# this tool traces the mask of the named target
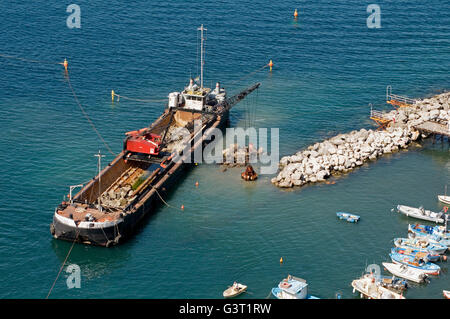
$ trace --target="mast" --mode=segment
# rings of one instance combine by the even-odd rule
[[[205,29],[202,23],[202,25],[197,29],[201,31],[201,68],[200,83],[200,87],[203,88],[203,74],[204,58],[203,45],[205,39],[206,41],[206,38],[204,38],[204,34],[203,31],[207,31],[206,27]]]
[[[98,157],[98,165],[99,187],[98,204],[98,208],[100,212],[102,212],[101,199],[101,174],[100,176],[101,168],[101,158],[104,157],[105,157],[105,155],[101,155],[101,153],[99,149],[98,154],[93,155],[96,157]]]

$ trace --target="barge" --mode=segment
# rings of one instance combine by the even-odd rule
[[[188,158],[213,141],[210,139],[213,129],[223,129],[227,123],[230,109],[237,103],[260,86],[259,82],[230,97],[218,82],[214,90],[203,86],[203,60],[199,84],[191,78],[188,86],[181,92],[173,92],[169,94],[169,101],[162,115],[148,127],[139,130],[126,133],[122,151],[104,169],[100,169],[101,154],[97,155],[99,159],[99,174],[85,185],[78,185],[82,189],[72,197],[72,191],[75,186],[71,186],[68,200],[62,202],[56,207],[50,229],[53,238],[81,243],[108,247],[118,244],[131,237],[139,223],[164,201],[164,197],[192,163]],[[189,130],[189,140],[179,140],[176,132],[181,129]],[[202,46],[202,61],[203,55],[203,25],[199,28],[201,32]],[[194,121],[202,124],[194,126]]]

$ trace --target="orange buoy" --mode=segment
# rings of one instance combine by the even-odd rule
[[[196,180],[195,186],[198,187],[199,186],[199,182],[197,181]]]
[[[63,64],[63,65],[65,69],[66,73],[68,70],[68,62],[65,58]]]
[[[296,8],[294,12],[294,17],[297,18],[298,16],[298,12]]]
[[[270,67],[270,71],[272,71],[272,69],[273,65],[274,65],[272,60],[271,59],[268,65]]]
[[[184,210],[184,205],[181,205],[181,210]]]
[[[280,263],[283,263],[283,258],[281,256],[280,261]]]

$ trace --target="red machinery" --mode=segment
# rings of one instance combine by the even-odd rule
[[[141,153],[153,155],[158,155],[159,153],[162,140],[161,141],[161,136],[153,133],[144,133],[148,129],[146,128],[140,130],[128,132],[125,134],[129,136],[124,140],[124,150],[135,153]]]

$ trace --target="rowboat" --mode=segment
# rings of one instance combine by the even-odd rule
[[[438,195],[438,200],[442,202],[442,203],[449,204],[450,206],[450,196],[442,195]]]
[[[416,269],[403,264],[399,264],[383,262],[382,264],[385,268],[388,271],[394,275],[403,278],[417,283],[421,283],[424,282],[428,275],[419,270]]]
[[[442,212],[437,213],[429,210],[426,210],[422,207],[416,208],[403,205],[397,205],[397,211],[407,216],[415,218],[434,222],[439,223],[444,223],[445,219],[444,218],[445,214]]]
[[[407,281],[401,278],[398,278],[394,276],[379,276],[378,281],[379,284],[383,287],[387,288],[391,290],[398,291],[398,292],[405,291],[408,287]]]
[[[432,275],[439,275],[440,271],[440,266],[430,262],[425,262],[422,257],[427,255],[418,255],[414,257],[409,256],[391,252],[389,255],[395,264],[403,264],[410,267],[417,269],[427,274]]]
[[[236,283],[236,281],[233,285],[228,288],[223,292],[223,296],[226,298],[230,298],[235,297],[241,294],[247,290],[247,286],[240,283]]]
[[[413,232],[409,232],[408,237],[411,238],[423,238],[427,239],[430,243],[435,243],[448,247],[450,247],[450,239],[445,239],[435,233],[431,234],[421,233],[423,232],[411,231]]]
[[[435,243],[429,242],[427,238],[417,238],[413,239],[407,238],[394,238],[394,244],[396,247],[405,248],[405,249],[410,248],[418,250],[420,252],[427,252],[431,254],[437,254],[441,255],[445,253],[448,247]]]
[[[443,289],[443,294],[446,299],[450,299],[450,291],[444,290]]]
[[[288,275],[288,277],[282,280],[278,285],[278,287],[272,288],[272,291],[271,291],[275,298],[280,299],[319,299],[318,297],[312,296],[308,294],[308,285],[306,280],[299,278],[294,276]]]
[[[349,222],[354,223],[358,222],[360,218],[360,216],[344,212],[337,212],[336,214],[339,219],[343,219]]]
[[[407,248],[396,247],[391,249],[391,252],[393,252],[410,256],[415,257],[419,255],[420,254],[425,254],[424,260],[427,261],[433,262],[446,261],[448,256],[436,254],[431,254],[427,252],[421,252],[417,249]]]
[[[361,293],[361,297],[365,297],[369,299],[406,299],[403,295],[384,287],[377,282],[373,274],[365,274],[360,278],[352,281],[353,293],[357,291]]]
[[[450,231],[444,226],[435,226],[433,229],[433,233],[436,234],[445,239],[450,239]]]
[[[408,227],[408,232],[415,233],[419,233],[428,235],[429,234],[438,236],[446,240],[450,239],[450,231],[447,230],[445,226],[441,226],[437,225],[436,226],[432,226],[417,224],[409,224]]]

